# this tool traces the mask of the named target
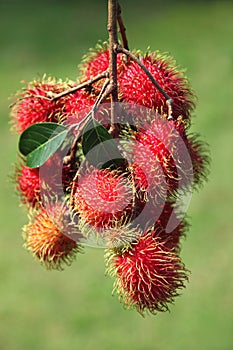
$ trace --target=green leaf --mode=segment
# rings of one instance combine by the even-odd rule
[[[40,123],[34,124],[27,128],[22,134],[19,140],[19,150],[22,155],[26,156],[26,164],[31,168],[35,168],[40,166],[44,164],[56,151],[60,146],[64,140],[69,130],[65,126],[55,123],[49,122],[47,123]]]
[[[119,150],[116,143],[112,137],[108,132],[107,129],[102,126],[96,119],[92,118],[85,126],[83,131],[82,140],[82,148],[83,152],[87,159],[89,163],[97,167],[102,168],[107,168],[112,166],[116,166],[125,161]]]

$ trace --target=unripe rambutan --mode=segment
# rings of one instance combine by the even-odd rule
[[[69,84],[65,83],[61,81],[56,81],[56,79],[51,77],[45,78],[44,78],[27,83],[26,87],[16,95],[17,99],[12,108],[11,115],[13,126],[16,131],[20,133],[22,132],[31,125],[35,123],[44,122],[60,122],[61,116],[62,106],[59,105],[60,101],[56,101],[52,100],[53,96],[67,89]]]
[[[84,175],[79,178],[74,196],[74,210],[78,212],[83,220],[90,225],[99,228],[105,228],[116,227],[123,222],[127,222],[132,208],[132,188],[128,179],[127,179],[117,171],[108,169],[104,170],[92,169],[90,173]]]
[[[193,98],[193,94],[189,86],[188,82],[183,73],[183,71],[177,69],[174,61],[169,57],[162,55],[157,52],[138,57],[141,61],[168,95],[172,98],[174,102],[172,110],[172,114],[175,119],[182,115],[184,119],[189,119],[189,116],[194,106]],[[131,63],[126,65],[120,80],[120,85],[119,89],[122,95],[122,101],[134,104],[138,104],[162,113],[168,114],[168,110],[165,97],[162,94],[153,84],[149,78],[137,63],[133,62],[129,62]]]
[[[173,302],[175,297],[179,295],[179,289],[184,288],[184,283],[187,277],[186,271],[184,266],[177,254],[167,248],[155,238],[153,238],[149,233],[138,238],[137,242],[132,243],[130,247],[121,252],[114,250],[108,250],[106,254],[107,262],[107,272],[113,277],[115,277],[114,290],[119,294],[119,298],[127,307],[133,307],[142,314],[147,310],[152,313],[159,311],[164,311],[168,310],[168,304]]]
[[[61,269],[64,263],[68,265],[74,260],[76,253],[80,251],[80,247],[77,242],[62,233],[61,228],[63,225],[64,216],[65,214],[61,207],[55,207],[52,214],[56,216],[56,225],[49,215],[47,211],[43,209],[30,219],[30,223],[24,227],[23,231],[25,240],[24,246],[32,253],[34,257],[40,261],[47,269]],[[57,224],[59,223],[61,227]]]
[[[41,199],[40,196],[40,186],[39,169],[37,168],[29,168],[29,167],[25,165],[21,165],[17,168],[16,173],[16,187],[20,195],[21,195],[22,201],[24,204],[28,204],[33,207],[39,205]]]

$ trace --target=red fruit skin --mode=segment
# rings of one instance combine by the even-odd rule
[[[148,233],[138,238],[137,242],[133,243],[129,248],[122,252],[113,251],[108,254],[108,270],[111,275],[116,278],[114,286],[114,290],[118,293],[120,298],[126,306],[136,308],[142,315],[146,310],[152,313],[159,311],[164,311],[168,310],[168,304],[174,301],[174,297],[179,296],[179,289],[184,288],[184,283],[187,278],[186,271],[184,266],[177,254],[167,248]]]
[[[95,102],[95,98],[88,92],[84,90],[79,90],[74,93],[70,94],[62,99],[62,103],[64,106],[62,110],[62,114],[64,118],[67,125],[72,125],[80,122],[91,110]]]
[[[47,187],[49,191],[60,193],[63,191],[66,193],[70,189],[72,185],[73,179],[77,171],[73,164],[69,163],[68,164],[64,163],[64,156],[63,151],[57,150],[46,162],[41,168],[40,173],[41,182],[43,182],[43,188]],[[78,162],[78,159],[75,160]]]
[[[16,183],[17,189],[21,196],[22,200],[23,203],[33,207],[35,207],[39,205],[41,200],[40,193],[40,188],[39,169],[37,168],[30,168],[25,165],[21,165],[17,170]]]
[[[44,122],[60,122],[62,106],[60,105],[60,101],[55,101],[51,100],[51,96],[53,96],[58,93],[67,89],[68,85],[64,83],[60,82],[56,82],[55,79],[49,78],[46,80],[42,80],[34,81],[27,84],[26,88],[21,91],[16,97],[18,98],[12,108],[11,115],[13,126],[17,132],[21,133],[30,126],[35,123]]]
[[[133,163],[132,165],[136,187],[141,188],[147,195],[155,198],[155,201],[163,200],[171,196],[176,196],[178,189],[185,190],[195,189],[207,178],[208,170],[209,158],[206,144],[199,140],[198,135],[192,134],[188,135],[182,121],[177,121],[167,120],[162,117],[151,122],[151,124],[145,124],[144,128],[140,128],[139,132],[135,132],[135,141],[132,147],[132,155]]]
[[[187,147],[177,126],[173,121],[160,118],[161,119],[155,119],[150,125],[146,125],[135,134],[135,142],[133,146],[133,165],[137,170],[136,178],[137,176],[139,184],[141,184],[156,200],[165,199],[176,192],[179,187],[183,188],[192,182],[193,173],[192,170],[192,162]]]
[[[181,238],[185,237],[185,233],[189,227],[188,223],[181,213],[177,213],[177,209],[175,206],[175,202],[166,202],[162,210],[160,215],[154,224],[152,222],[152,226],[149,230],[152,236],[160,242],[167,248],[172,251],[180,252],[180,246],[180,242]],[[154,212],[157,212],[158,208],[154,207]]]
[[[132,209],[132,192],[126,179],[116,171],[112,171],[108,169],[104,170],[93,169],[90,173],[80,177],[77,183],[76,190],[74,195],[75,209],[81,216],[82,219],[88,224],[96,228],[108,228],[115,227],[124,221],[126,221],[129,216]]]
[[[164,90],[173,100],[172,116],[176,119],[182,115],[185,120],[189,121],[190,112],[194,109],[193,94],[185,77],[184,77],[183,72],[177,70],[175,64],[172,60],[155,52],[155,53],[145,55],[144,57],[139,57],[141,61]],[[144,71],[140,68],[138,64],[134,62],[125,65],[124,73],[121,76],[119,89],[122,96],[122,101],[132,104],[138,104],[153,110],[157,111],[161,114],[163,113],[168,114],[168,110],[165,97],[162,94],[153,84]]]
[[[103,46],[101,46],[96,49],[92,50],[85,56],[83,64],[81,65],[81,69],[83,76],[87,80],[91,79],[104,72],[108,70],[109,66],[110,55],[109,54],[109,50],[107,47],[107,45],[103,44]],[[122,54],[118,54],[117,58],[118,72],[120,75],[120,77],[123,72],[123,63]]]
[[[90,50],[87,55],[85,55],[82,63],[80,66],[81,78],[83,81],[87,81],[108,70],[109,66],[110,55],[109,54],[108,43],[104,43],[99,45],[94,49]],[[117,74],[118,82],[120,80],[125,68],[125,63],[122,54],[117,54]],[[93,84],[94,90],[97,95],[98,95],[101,89],[103,83],[103,79]]]

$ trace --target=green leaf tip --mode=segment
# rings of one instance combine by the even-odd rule
[[[45,163],[57,150],[61,145],[68,133],[68,129],[63,125],[55,123],[49,122],[44,123],[37,123],[32,125],[25,130],[21,135],[19,141],[19,150],[22,155],[26,157],[26,162],[27,166],[31,168],[35,168],[39,167]]]

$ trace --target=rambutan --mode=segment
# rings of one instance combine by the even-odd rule
[[[144,56],[137,56],[164,90],[174,101],[172,111],[172,115],[175,119],[182,115],[184,119],[188,120],[191,112],[194,107],[193,97],[194,97],[187,80],[182,71],[177,69],[175,62],[171,58],[157,52],[148,54]],[[123,73],[119,82],[119,89],[122,96],[122,100],[131,104],[138,104],[157,111],[161,114],[163,113],[168,114],[168,109],[165,98],[162,94],[153,84],[149,78],[136,62],[132,62],[126,64]]]
[[[156,118],[155,120],[145,126],[135,133],[135,142],[133,146],[133,167],[140,170],[140,174],[138,170],[137,171],[136,181],[142,182],[145,187],[146,181],[148,190],[155,199],[166,199],[168,195],[173,195],[179,188],[183,188],[192,183],[193,175],[192,162],[186,145],[176,125],[172,120],[168,120],[164,118]],[[140,175],[143,170],[143,177]]]
[[[104,42],[97,45],[94,49],[90,49],[88,53],[83,57],[83,60],[80,66],[81,79],[85,81],[91,79],[104,72],[108,70],[109,66],[110,55],[109,52],[108,43]],[[118,79],[120,79],[123,73],[125,66],[123,59],[123,55],[118,53],[117,58],[117,69]],[[102,80],[93,85],[98,94],[102,85]]]
[[[52,97],[68,88],[69,84],[61,81],[51,77],[42,77],[44,78],[27,83],[25,88],[18,92],[15,97],[17,98],[16,102],[12,105],[11,115],[13,127],[16,131],[20,133],[30,126],[35,123],[44,122],[60,122],[61,116],[62,106],[59,105],[59,100],[57,101],[52,100]]]
[[[184,266],[177,254],[167,248],[160,242],[149,234],[145,234],[129,247],[122,251],[112,250],[107,250],[106,256],[107,262],[107,271],[111,276],[115,278],[114,291],[119,295],[119,299],[129,308],[133,307],[142,314],[147,310],[152,313],[159,311],[164,311],[168,310],[168,303],[174,302],[174,297],[179,296],[179,289],[184,288],[184,283],[187,279],[187,274]]]
[[[171,250],[180,251],[180,239],[185,236],[185,233],[188,227],[188,224],[186,220],[183,216],[175,206],[175,202],[166,202],[160,212],[160,215],[157,215],[158,209],[155,205],[151,212],[156,214],[153,216],[156,217],[156,222],[151,222],[151,228],[147,231],[155,238],[160,242],[166,247]],[[153,217],[152,213],[151,216]]]
[[[85,90],[82,89],[68,95],[63,98],[61,102],[63,105],[62,111],[63,119],[65,119],[67,125],[70,125],[78,123],[89,113],[95,102],[95,100],[93,96]]]
[[[53,216],[56,215],[56,224],[44,208],[38,212],[30,219],[30,223],[23,228],[23,230],[25,241],[24,245],[33,255],[37,259],[48,269],[61,269],[64,263],[68,265],[74,260],[76,253],[80,251],[80,245],[74,240],[63,234],[61,227],[63,227],[63,222],[65,213],[61,206],[53,209]]]
[[[77,171],[76,167],[78,163],[78,157],[74,160],[74,164],[70,162],[64,164],[64,151],[58,150],[45,162],[45,164],[40,167],[40,180],[45,193],[50,192],[56,194],[62,194],[63,191],[66,195],[70,191],[72,184],[73,179]]]
[[[37,168],[30,168],[27,166],[22,164],[17,168],[16,173],[16,187],[21,197],[24,204],[28,204],[33,207],[39,205],[41,199],[40,196],[40,186],[39,169]]]
[[[92,169],[89,173],[79,177],[74,197],[75,209],[86,223],[97,228],[107,228],[114,227],[124,221],[126,222],[130,214],[132,207],[132,188],[129,181],[117,171],[108,169],[104,170]]]

